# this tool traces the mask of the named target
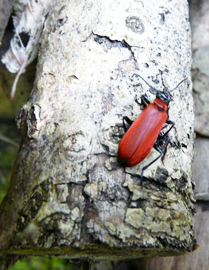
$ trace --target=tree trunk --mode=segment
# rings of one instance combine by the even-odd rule
[[[193,127],[194,123],[190,73],[191,63],[190,34],[187,1],[134,1],[129,0],[117,1],[66,1],[57,1],[47,19],[42,39],[36,81],[29,101],[21,110],[17,118],[18,126],[22,131],[23,137],[19,153],[13,171],[10,188],[0,208],[0,242],[1,254],[28,254],[58,256],[72,258],[117,259],[175,255],[194,250],[195,242],[193,232],[193,194],[191,178],[191,163],[193,155]],[[140,114],[140,107],[134,102],[146,93],[151,102],[155,98],[141,76],[152,86],[162,90],[165,84],[171,91],[186,77],[189,83],[183,83],[172,92],[173,97],[169,110],[169,119],[175,121],[175,127],[169,134],[170,142],[163,163],[160,159],[146,170],[141,178],[142,167],[152,161],[158,154],[154,149],[145,160],[135,167],[125,168],[117,161],[118,138],[113,135],[121,134],[122,115],[134,119]]]

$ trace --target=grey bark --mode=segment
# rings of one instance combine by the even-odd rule
[[[187,1],[158,2],[154,1],[66,1],[58,1],[48,17],[42,39],[36,81],[29,101],[21,110],[17,118],[18,125],[23,135],[22,143],[14,168],[9,190],[0,209],[0,243],[1,253],[48,255],[75,258],[113,259],[173,255],[180,254],[193,250],[195,246],[193,231],[193,194],[191,178],[191,163],[193,155],[193,128],[194,122],[190,72],[191,64],[190,33]],[[162,89],[163,85],[159,70],[163,71],[164,84],[171,90],[185,77],[189,82],[182,84],[172,93],[173,97],[169,110],[169,119],[175,121],[175,128],[169,134],[172,143],[168,146],[164,161],[160,160],[144,172],[144,179],[140,178],[142,167],[156,157],[157,153],[153,149],[144,162],[132,168],[124,168],[117,162],[117,151],[119,140],[114,135],[122,132],[120,126],[123,114],[135,119],[141,110],[134,100],[146,93],[150,100],[154,99],[147,84],[141,80],[140,75],[156,88]]]

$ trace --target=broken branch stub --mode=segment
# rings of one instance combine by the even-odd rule
[[[115,1],[59,1],[48,16],[42,39],[36,82],[29,101],[21,110],[17,118],[19,126],[23,133],[21,148],[14,168],[10,189],[0,210],[0,247],[6,249],[12,246],[15,253],[44,254],[75,258],[87,257],[100,259],[135,258],[145,256],[160,256],[180,254],[194,249],[195,242],[193,232],[193,195],[191,179],[191,164],[193,153],[193,105],[190,85],[184,82],[172,93],[173,97],[169,110],[169,119],[175,121],[175,128],[169,133],[170,141],[163,163],[160,159],[146,170],[142,180],[140,176],[142,167],[158,155],[154,149],[143,162],[133,168],[124,168],[117,162],[117,151],[119,139],[113,135],[123,132],[120,127],[124,114],[135,120],[141,111],[134,100],[146,93],[150,101],[155,98],[140,75],[158,90],[163,87],[159,70],[163,71],[163,80],[168,89],[173,89],[182,79],[187,78],[190,83],[191,56],[187,1],[160,1]]]

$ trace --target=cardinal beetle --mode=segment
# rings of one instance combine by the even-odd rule
[[[120,142],[118,149],[118,160],[125,166],[131,167],[136,165],[146,158],[146,157],[150,152],[153,147],[159,152],[159,156],[158,156],[152,161],[147,165],[142,168],[142,175],[144,170],[154,163],[158,159],[164,156],[166,149],[167,144],[166,143],[168,134],[173,127],[175,123],[168,119],[168,109],[169,103],[172,99],[170,92],[178,88],[180,84],[187,79],[183,79],[174,89],[169,92],[165,86],[162,78],[162,82],[164,87],[163,91],[158,90],[153,87],[147,82],[139,75],[138,75],[150,88],[150,93],[157,95],[153,103],[150,103],[146,95],[141,96],[141,104],[145,107],[142,112],[134,122],[127,117],[123,117],[123,125],[126,130],[125,120],[130,126],[124,135]],[[163,134],[162,130],[165,126],[165,124],[171,125],[169,129]]]

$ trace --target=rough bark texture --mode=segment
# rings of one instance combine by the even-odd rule
[[[195,197],[197,201],[196,205],[195,226],[195,234],[199,247],[196,252],[189,254],[185,256],[181,256],[169,258],[163,258],[149,259],[139,263],[141,270],[150,270],[154,269],[157,270],[161,269],[168,270],[178,269],[191,270],[204,270],[208,269],[209,264],[209,260],[208,256],[209,252],[209,225],[208,227],[209,219],[209,206],[208,199],[209,201],[208,188],[209,184],[208,182],[209,160],[209,142],[208,138],[197,138],[195,144],[195,157],[193,167],[193,176],[196,183],[195,193]]]
[[[163,88],[159,69],[163,71],[163,77],[166,85],[171,90],[185,77],[190,81],[191,56],[187,1],[133,1],[57,1],[54,11],[49,14],[42,41],[36,81],[30,100],[22,109],[17,118],[18,124],[23,134],[23,140],[13,172],[10,188],[0,210],[0,246],[6,254],[11,246],[9,253],[24,254],[43,254],[74,258],[78,257],[104,259],[134,258],[148,256],[174,255],[193,250],[195,244],[193,232],[193,195],[191,179],[191,164],[193,153],[193,127],[194,121],[191,88],[189,83],[181,84],[173,93],[173,100],[170,104],[169,116],[176,124],[170,135],[171,143],[168,147],[163,163],[159,161],[145,171],[143,180],[140,176],[142,167],[156,157],[157,153],[153,149],[144,162],[132,168],[123,168],[117,161],[117,150],[119,139],[113,135],[123,132],[120,127],[122,116],[126,115],[134,119],[141,112],[134,100],[146,93],[151,101],[155,98],[150,92],[148,86],[140,79],[139,74],[158,90]]]
[[[140,261],[138,265],[140,270],[153,270],[151,269],[160,270],[162,269],[167,270],[176,270],[180,269],[189,270],[207,270],[209,264],[208,253],[209,231],[208,227],[209,217],[208,212],[209,206],[208,208],[208,203],[202,201],[197,204],[196,208],[197,214],[196,212],[195,225],[195,235],[199,244],[199,248],[194,252],[183,256],[164,258],[154,258],[144,259]]]

